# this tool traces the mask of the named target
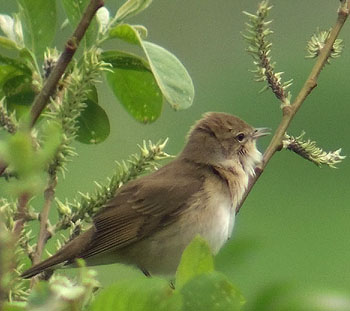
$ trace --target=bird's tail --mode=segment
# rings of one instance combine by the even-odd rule
[[[85,248],[89,245],[94,230],[91,228],[67,244],[60,250],[55,254],[47,259],[33,266],[21,274],[21,278],[30,278],[48,269],[55,269],[61,267],[66,264],[73,263],[76,258],[79,258],[79,254],[81,254]]]
[[[34,276],[48,269],[53,269],[58,268],[58,265],[60,265],[66,262],[68,260],[64,258],[63,259],[62,254],[58,253],[41,262],[33,266],[21,274],[21,277],[26,279]]]

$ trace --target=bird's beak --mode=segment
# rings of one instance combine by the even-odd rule
[[[254,140],[255,139],[271,134],[270,133],[271,129],[267,128],[255,128],[255,129],[252,136]]]

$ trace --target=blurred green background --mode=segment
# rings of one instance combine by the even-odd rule
[[[276,129],[281,116],[279,102],[268,92],[257,94],[264,85],[252,81],[252,75],[248,70],[253,68],[251,57],[245,51],[246,44],[241,36],[246,18],[241,11],[256,12],[258,0],[231,1],[223,0],[155,0],[149,8],[129,22],[146,25],[149,32],[149,40],[167,48],[179,58],[188,70],[194,82],[196,94],[193,106],[189,110],[174,112],[165,104],[163,114],[155,123],[147,125],[137,123],[118,103],[104,81],[100,86],[100,103],[108,113],[111,121],[111,135],[104,143],[94,146],[75,143],[79,156],[68,166],[70,173],[58,184],[57,193],[61,200],[74,198],[78,191],[86,192],[94,189],[94,180],[104,182],[114,169],[116,160],[126,159],[129,154],[137,151],[136,145],[144,139],[154,141],[170,137],[166,152],[177,155],[185,143],[185,137],[191,125],[207,111],[220,111],[235,114],[257,127],[265,126]],[[350,166],[348,158],[339,165],[339,169],[320,168],[285,150],[275,155],[247,200],[237,218],[233,236],[216,258],[217,268],[227,274],[242,291],[249,302],[265,288],[277,282],[290,282],[302,286],[312,286],[350,290],[350,208],[350,192],[349,188]],[[349,89],[350,55],[350,25],[348,22],[340,36],[346,44],[343,56],[325,67],[319,80],[319,85],[308,98],[292,123],[289,133],[297,136],[302,130],[326,150],[334,150],[342,147],[346,156],[350,150],[350,93]],[[305,59],[306,43],[317,28],[328,29],[335,23],[339,1],[300,1],[274,0],[271,16],[274,22],[271,27],[275,32],[271,37],[273,44],[272,56],[277,63],[276,71],[284,71],[284,80],[295,79],[291,90],[294,98],[308,76],[314,61]],[[108,284],[121,277],[125,277],[131,272],[125,269],[119,273],[110,271],[122,267],[109,267],[98,268],[101,284]],[[55,43],[59,49],[71,31],[67,29],[61,32]],[[1,11],[9,13],[14,11],[15,4],[1,0]],[[115,1],[106,1],[106,5],[112,13],[122,3]],[[264,151],[270,138],[261,139],[260,150]],[[108,46],[120,49],[119,42],[115,41]]]

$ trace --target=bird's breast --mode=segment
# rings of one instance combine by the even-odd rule
[[[208,207],[208,210],[203,217],[201,228],[201,235],[206,239],[210,246],[214,254],[216,254],[231,236],[234,225],[235,219],[235,213],[232,204],[231,200],[228,198],[214,198]]]

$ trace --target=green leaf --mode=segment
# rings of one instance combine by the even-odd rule
[[[25,311],[27,310],[26,303],[24,302],[20,302],[12,301],[11,303],[9,302],[5,302],[5,303],[2,307],[2,311]]]
[[[112,68],[124,69],[135,70],[146,71],[150,71],[150,68],[148,62],[142,58],[133,54],[124,52],[122,51],[112,50],[114,51],[108,51],[101,53],[101,59],[105,62],[111,64]]]
[[[18,118],[27,113],[30,108],[30,106],[34,99],[35,94],[32,88],[32,80],[31,75],[23,74],[23,70],[18,69],[22,67],[16,65],[16,68],[12,65],[0,65],[0,98],[6,96],[6,100],[7,108],[11,111],[15,111]],[[1,58],[0,61],[1,64]]]
[[[5,185],[9,194],[17,196],[24,193],[35,194],[43,190],[45,186],[47,177],[45,173],[45,169],[54,156],[61,141],[61,128],[55,123],[47,126],[42,132],[45,137],[40,148],[36,148],[33,144],[33,138],[26,122],[23,121],[20,129],[15,134],[10,136],[5,140],[0,141],[0,158],[4,159],[9,165],[17,174],[19,178]]]
[[[43,59],[43,54],[45,50],[51,43],[54,37],[56,30],[56,1],[50,0],[18,0],[19,3],[22,9],[21,10],[23,26],[24,40],[26,47],[33,51],[37,58]]]
[[[284,281],[286,282],[278,282],[267,286],[265,285],[254,300],[249,303],[249,310],[260,311],[330,311],[345,311],[350,310],[350,296],[349,287],[343,289],[336,287],[321,285],[316,283],[311,286],[308,284],[295,283]]]
[[[153,43],[142,40],[137,29],[130,25],[126,24],[122,24],[111,29],[109,34],[110,38],[118,38],[130,43],[139,45],[143,49],[158,85],[161,90],[163,95],[172,108],[176,110],[189,108],[192,105],[194,97],[194,88],[192,80],[182,63],[171,53],[165,49]]]
[[[22,48],[19,53],[20,56],[23,61],[33,73],[33,75],[35,71],[35,75],[40,77],[41,79],[41,73],[36,60],[35,56],[32,51],[27,48]]]
[[[160,116],[163,103],[163,98],[161,93],[152,73],[146,70],[131,70],[114,68],[111,72],[107,73],[107,80],[115,95],[128,112],[137,120],[144,123],[153,122]]]
[[[182,296],[183,306],[184,310],[189,311],[226,311],[228,310],[233,311],[240,310],[245,301],[241,294],[230,282],[224,275],[218,272],[211,272],[209,273],[201,274],[187,282],[180,290]]]
[[[9,39],[3,36],[0,36],[0,46],[7,49],[12,49],[17,50],[18,48],[15,41]]]
[[[2,88],[4,84],[7,80],[19,75],[20,75],[24,74],[17,68],[11,65],[0,65],[0,88]],[[1,94],[1,97],[5,95]]]
[[[163,103],[163,98],[152,73],[149,68],[149,64],[144,59],[129,53],[118,51],[108,51],[101,54],[101,56],[103,61],[111,64],[114,69],[113,72],[109,72],[107,75],[107,80],[115,95],[130,114],[137,120],[141,122],[152,122],[160,116]]]
[[[183,253],[181,259],[180,263],[176,272],[176,289],[180,289],[190,280],[196,276],[201,274],[214,271],[214,261],[212,253],[207,243],[204,239],[197,235],[193,240],[187,247]]]
[[[133,25],[133,28],[137,31],[141,38],[142,39],[148,38],[147,37],[148,35],[148,31],[146,27],[142,25]]]
[[[109,135],[110,131],[110,125],[108,117],[105,111],[98,105],[98,101],[97,92],[94,86],[89,94],[86,102],[87,106],[83,111],[78,119],[79,125],[79,129],[77,133],[77,140],[83,143],[88,144],[97,144],[104,141]]]
[[[186,69],[180,61],[175,56],[165,49],[151,42],[143,41],[143,48],[151,67],[153,73],[164,96],[173,109],[177,110],[189,108],[192,104],[194,97],[194,88],[192,80]]]
[[[118,10],[116,16],[116,20],[118,21],[122,21],[138,14],[147,8],[152,2],[152,0],[127,0]]]
[[[32,140],[29,134],[25,132],[18,132],[10,138],[8,145],[8,151],[5,155],[6,161],[12,165],[20,176],[26,177],[34,171],[34,167],[37,167],[37,163],[32,162],[34,158],[34,152],[32,144]]]
[[[90,311],[113,311],[117,310],[134,311],[151,311],[155,310],[160,311],[177,311],[181,310],[181,302],[180,297],[173,294],[173,290],[170,288],[169,283],[165,280],[154,278],[147,279],[145,278],[139,278],[141,279],[123,280],[101,291],[92,304]]]
[[[56,154],[58,148],[62,140],[62,129],[61,125],[55,122],[50,122],[46,124],[45,124],[41,130],[42,134],[44,138],[41,144],[42,145],[41,149],[37,150],[37,154],[36,156],[38,160],[42,163],[50,163]]]
[[[17,117],[19,117],[28,112],[35,96],[32,85],[32,72],[26,63],[21,60],[14,59],[10,58],[0,55],[0,97],[6,96],[6,102],[7,106],[10,111],[16,111]]]
[[[16,68],[22,72],[28,75],[31,75],[32,73],[31,69],[21,60],[7,57],[0,54],[0,65],[11,65],[11,66]]]
[[[70,24],[74,30],[80,21],[87,6],[90,0],[62,0],[62,3]],[[89,47],[94,44],[97,36],[98,29],[98,25],[95,17],[94,17],[82,40],[85,47]]]
[[[7,80],[3,85],[2,89],[3,93],[6,97],[6,102],[8,107],[12,112],[16,106],[30,106],[35,98],[35,93],[32,88],[32,81],[30,76],[26,75],[18,75],[14,77]]]
[[[109,38],[117,38],[125,41],[129,43],[141,46],[141,40],[138,31],[132,26],[128,24],[122,24],[114,27],[110,29],[109,34]]]
[[[28,305],[33,308],[34,307],[39,307],[45,305],[50,298],[52,294],[50,287],[48,282],[40,281],[42,282],[37,283],[31,292],[31,293],[28,299]]]

